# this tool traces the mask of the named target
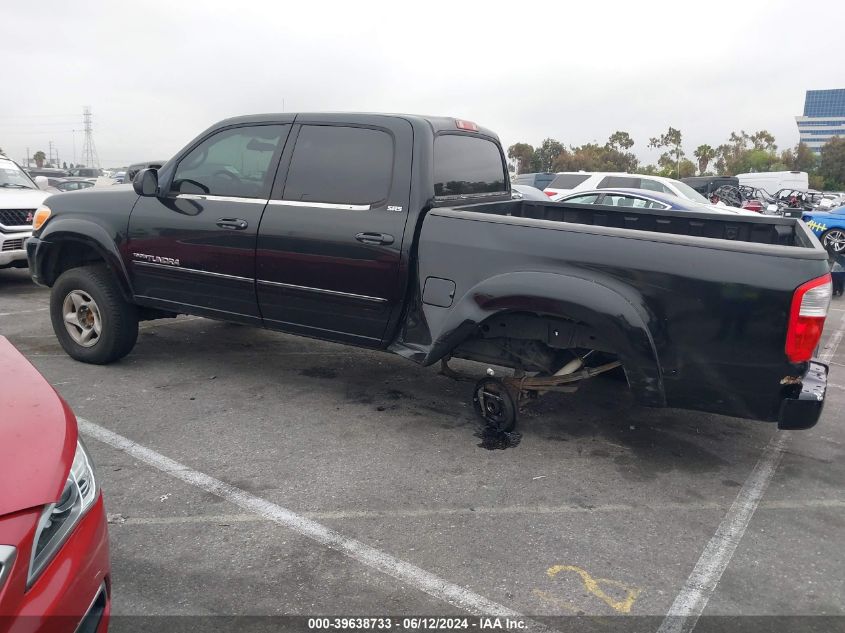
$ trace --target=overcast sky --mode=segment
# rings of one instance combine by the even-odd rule
[[[83,106],[92,107],[96,148],[103,167],[169,157],[199,132],[219,119],[240,114],[279,111],[359,110],[447,115],[474,120],[497,131],[505,146],[520,140],[536,144],[549,135],[569,145],[604,140],[617,128],[632,133],[635,153],[651,162],[657,157],[646,143],[670,125],[681,129],[688,155],[700,143],[720,144],[732,130],[769,129],[783,148],[799,140],[793,116],[801,114],[805,89],[845,88],[841,27],[845,22],[845,2],[839,0],[652,2],[440,2],[397,0],[388,3],[304,1],[290,2],[154,0],[139,2],[40,1],[3,3],[0,13],[0,56],[5,70],[0,87],[0,148],[18,161],[53,142],[63,160],[81,159]]]

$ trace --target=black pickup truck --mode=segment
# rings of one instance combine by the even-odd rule
[[[230,118],[203,132],[160,169],[143,169],[130,185],[51,196],[37,212],[27,251],[33,280],[52,288],[50,310],[56,337],[70,356],[87,363],[107,363],[125,356],[135,345],[139,320],[191,314],[390,351],[427,366],[457,357],[513,369],[513,375],[483,379],[474,390],[475,408],[487,422],[502,429],[513,428],[521,400],[552,391],[573,391],[581,381],[606,371],[620,372],[641,404],[701,410],[779,423],[780,428],[808,428],[817,422],[824,400],[828,367],[811,359],[819,342],[831,294],[826,253],[803,223],[790,219],[512,200],[504,155],[495,134],[470,122],[448,118],[366,114],[282,114]]]

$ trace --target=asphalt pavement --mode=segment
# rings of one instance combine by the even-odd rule
[[[135,351],[119,363],[102,367],[76,363],[61,350],[52,331],[47,309],[49,290],[33,286],[25,271],[0,271],[0,330],[60,392],[82,420],[82,432],[96,462],[110,520],[115,626],[127,615],[466,615],[488,608],[540,621],[564,631],[569,620],[543,620],[544,616],[593,616],[591,627],[638,621],[644,630],[684,630],[667,613],[702,613],[701,630],[716,616],[845,616],[845,366],[845,301],[834,300],[821,349],[832,368],[823,420],[812,430],[780,433],[773,425],[700,413],[637,407],[619,380],[597,378],[572,395],[554,394],[530,406],[520,423],[521,443],[504,451],[481,448],[468,385],[390,355],[192,317],[143,322]],[[823,621],[825,630],[843,626],[841,617]]]

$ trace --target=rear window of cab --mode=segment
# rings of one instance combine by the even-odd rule
[[[436,137],[434,143],[434,180],[435,196],[442,198],[477,195],[507,194],[508,190],[505,166],[498,145],[485,138],[461,134],[443,134]]]

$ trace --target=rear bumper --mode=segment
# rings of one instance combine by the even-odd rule
[[[25,232],[5,233],[0,232],[0,268],[13,265],[19,262],[23,264],[27,259],[25,244],[27,240],[31,235],[30,231]]]
[[[812,428],[818,421],[823,409],[827,386],[828,366],[815,361],[811,361],[807,371],[799,384],[791,385],[788,397],[782,401],[778,418],[778,428],[785,430],[796,430]]]

